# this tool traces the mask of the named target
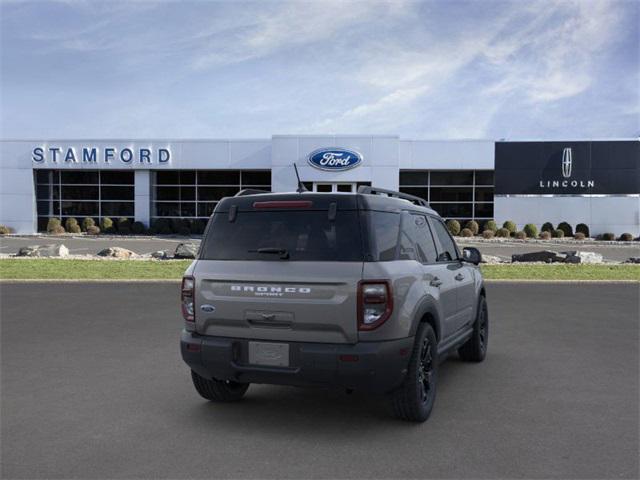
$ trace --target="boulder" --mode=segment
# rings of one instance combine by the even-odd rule
[[[559,262],[564,262],[567,256],[566,254],[547,250],[532,252],[521,254],[512,254],[512,262],[542,262],[546,263]]]
[[[20,248],[16,256],[37,257],[66,257],[69,255],[69,251],[67,247],[62,244],[49,244],[45,245],[34,245]]]
[[[603,256],[599,253],[584,251],[569,251],[561,253],[568,255],[566,259],[565,258],[565,263],[575,263],[594,264],[598,264],[603,263]]]
[[[105,249],[104,249],[97,253],[98,256],[106,257],[121,258],[129,258],[137,256],[134,252],[124,248],[118,247],[110,247]]]
[[[168,252],[163,250],[159,250],[151,253],[151,257],[157,259],[166,259],[169,257]]]
[[[640,257],[630,257],[624,262],[627,263],[640,264]]]
[[[176,248],[174,254],[174,258],[179,259],[193,259],[196,257],[198,250],[198,245],[194,243],[180,243]]]

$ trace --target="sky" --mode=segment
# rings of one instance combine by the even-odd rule
[[[640,137],[640,1],[456,1],[412,2],[344,1],[178,2],[66,0],[57,2],[0,0],[1,112],[0,136],[4,139],[159,138],[266,138],[279,134],[392,134],[407,139],[566,139]]]

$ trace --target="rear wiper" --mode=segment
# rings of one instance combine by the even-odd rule
[[[274,247],[264,247],[266,248],[261,248],[253,250],[249,250],[250,253],[274,254],[280,255],[280,258],[284,260],[289,259],[289,253],[286,249],[282,248]]]

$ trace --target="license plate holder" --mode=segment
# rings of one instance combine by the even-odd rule
[[[248,349],[249,357],[249,364],[253,365],[266,366],[288,367],[290,363],[289,360],[289,355],[290,347],[288,343],[255,342],[250,340]]]

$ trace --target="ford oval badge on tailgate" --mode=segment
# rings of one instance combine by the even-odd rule
[[[201,310],[205,312],[210,313],[215,311],[215,307],[212,305],[208,304],[204,304],[200,306]]]

